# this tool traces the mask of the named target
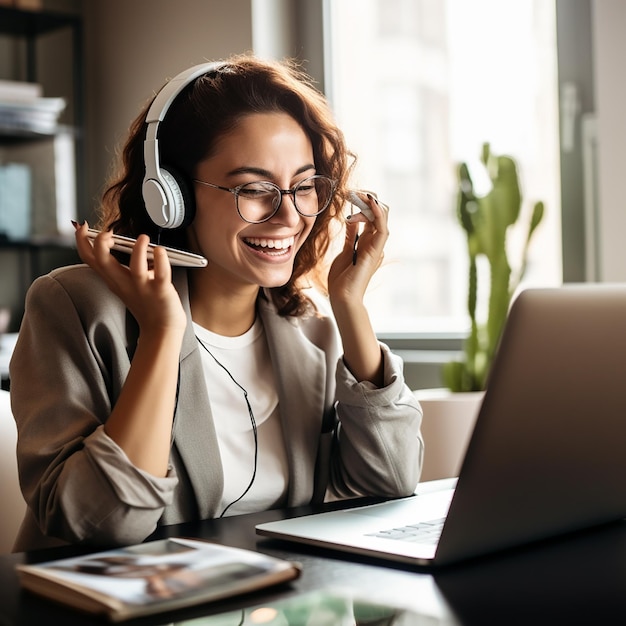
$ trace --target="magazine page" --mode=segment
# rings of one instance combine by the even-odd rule
[[[139,615],[218,598],[248,591],[296,577],[298,572],[294,564],[251,551],[190,539],[174,538],[72,558],[32,565],[19,565],[18,569],[23,585],[38,593],[88,609],[89,603],[69,600],[78,592],[108,607],[113,612],[123,616]],[[74,594],[64,595],[65,588],[73,590]],[[33,576],[41,579],[33,582]]]

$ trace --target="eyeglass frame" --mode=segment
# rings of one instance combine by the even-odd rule
[[[230,188],[194,178],[192,181],[206,186],[231,193],[235,198],[236,209],[240,218],[247,223],[254,224],[258,224],[266,222],[276,215],[282,205],[283,197],[291,194],[294,207],[299,215],[303,217],[316,217],[323,213],[331,203],[336,189],[337,182],[328,176],[316,174],[308,177],[297,183],[290,189],[282,189],[277,185],[270,181],[250,181],[234,187]],[[262,184],[269,185],[280,193],[280,200],[272,213],[261,220],[256,220],[252,221],[244,218],[239,208],[239,193],[242,188],[252,184]],[[308,181],[317,178],[323,178],[330,182],[331,186],[328,203],[320,210],[313,214],[305,214],[298,208],[295,195],[299,186]]]

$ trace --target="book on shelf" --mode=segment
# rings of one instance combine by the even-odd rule
[[[18,81],[0,79],[0,101],[7,102],[16,102],[31,101],[43,96],[43,89],[41,84],[32,82]]]
[[[221,545],[206,541],[177,537],[143,543],[138,545],[34,564],[17,564],[16,568],[20,583],[25,589],[54,601],[88,613],[104,615],[113,622],[187,607],[244,594],[297,579],[301,571],[299,564],[253,551]]]
[[[66,100],[61,97],[43,97],[41,84],[27,82],[4,80],[0,80],[0,128],[5,132],[25,131],[46,134],[54,133],[57,129],[59,117],[66,107]]]
[[[31,173],[30,206],[30,238],[46,238],[62,236],[73,236],[74,229],[71,224],[72,219],[77,220],[76,171],[74,136],[71,131],[61,131],[41,141],[31,142],[20,142],[6,146],[0,146],[0,164],[11,163],[18,163],[28,167]]]
[[[31,180],[32,176],[30,167],[23,163],[0,163],[0,237],[12,240],[27,240],[31,233]]]
[[[0,128],[9,131],[29,131],[44,134],[54,133],[57,129],[59,116],[66,107],[66,99],[59,97],[42,97],[29,102],[7,101],[0,100]]]

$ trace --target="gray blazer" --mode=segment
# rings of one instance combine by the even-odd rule
[[[18,459],[21,487],[29,508],[14,548],[24,550],[70,542],[97,545],[129,544],[144,540],[160,525],[216,517],[223,487],[222,466],[197,342],[191,325],[186,270],[176,269],[173,278],[189,319],[180,354],[180,376],[172,439],[170,470],[165,478],[155,477],[133,466],[119,447],[104,432],[103,427],[125,381],[137,341],[138,325],[118,298],[112,294],[101,279],[86,265],[77,265],[59,269],[34,281],[27,295],[25,313],[10,368],[12,410],[18,427]],[[401,360],[382,343],[386,386],[379,390],[368,382],[358,383],[342,363],[340,341],[332,315],[286,318],[278,316],[269,300],[261,293],[257,307],[264,326],[278,386],[279,410],[287,449],[289,476],[287,506],[295,506],[330,497],[349,497],[361,495],[404,496],[414,492],[422,466],[421,408],[403,381]]]

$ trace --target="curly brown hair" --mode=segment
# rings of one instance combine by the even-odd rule
[[[343,134],[335,123],[326,99],[294,60],[268,61],[249,55],[237,55],[223,62],[214,70],[196,79],[176,97],[160,126],[159,150],[162,167],[175,174],[193,205],[192,181],[198,164],[213,154],[219,138],[236,126],[241,117],[254,113],[280,112],[290,115],[303,129],[312,143],[316,172],[336,180],[336,190],[330,207],[317,218],[309,236],[297,255],[292,276],[285,285],[267,290],[280,315],[301,315],[310,309],[310,303],[303,290],[308,280],[325,289],[324,273],[326,254],[332,239],[339,231],[341,210],[346,200],[347,182],[356,157],[346,147]],[[128,138],[122,150],[119,170],[112,178],[103,195],[100,211],[99,227],[132,237],[145,233],[163,245],[185,248],[187,244],[186,227],[162,230],[147,216],[142,195],[142,183],[145,171],[143,149],[146,130],[146,116],[150,101],[131,125]]]

